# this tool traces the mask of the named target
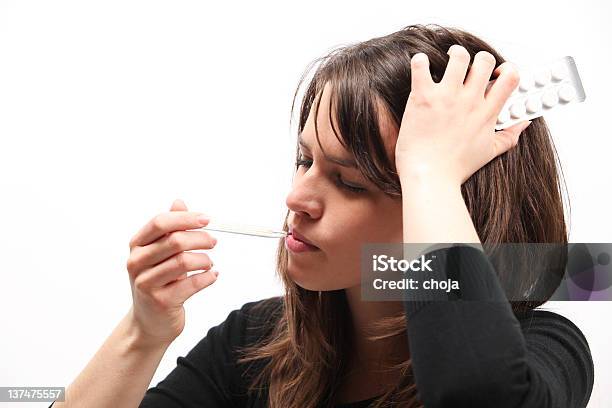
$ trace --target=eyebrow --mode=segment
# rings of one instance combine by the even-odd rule
[[[331,156],[326,156],[327,160],[335,163],[341,166],[346,167],[350,167],[357,168],[357,164],[354,160],[350,159],[343,159]],[[304,141],[300,133],[298,136],[298,140],[299,144],[307,149],[307,150],[312,151],[311,147]]]

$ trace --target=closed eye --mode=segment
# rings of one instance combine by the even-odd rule
[[[337,172],[334,179],[337,186],[353,193],[359,194],[367,191],[365,188],[360,187],[349,184],[342,180],[341,175]],[[303,166],[308,168],[312,166],[313,161],[311,159],[307,159],[305,156],[301,155],[299,159],[296,160],[296,168]]]

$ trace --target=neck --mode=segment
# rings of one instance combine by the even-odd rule
[[[408,340],[405,334],[375,341],[367,339],[369,327],[375,322],[386,317],[399,316],[404,309],[402,302],[392,301],[385,301],[373,302],[361,300],[361,286],[357,286],[345,289],[348,305],[351,312],[354,332],[353,336],[354,354],[351,359],[356,367],[363,368],[369,371],[379,370],[383,365],[396,364],[409,358]],[[407,324],[403,320],[402,324]]]

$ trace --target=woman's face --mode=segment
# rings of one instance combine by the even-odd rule
[[[297,169],[291,191],[285,200],[290,211],[288,218],[289,230],[293,229],[319,249],[297,253],[288,248],[288,275],[296,284],[308,290],[323,291],[342,289],[360,285],[360,263],[361,245],[367,243],[402,242],[402,213],[401,198],[388,196],[366,179],[356,167],[344,166],[334,162],[329,159],[354,160],[351,154],[344,149],[334,134],[329,119],[329,85],[326,85],[322,94],[317,123],[320,141],[327,158],[323,154],[317,142],[314,124],[314,104],[300,137],[300,159],[306,162]],[[380,125],[388,157],[394,162],[394,152],[398,131],[390,121],[383,120]],[[338,129],[333,111],[334,128]]]

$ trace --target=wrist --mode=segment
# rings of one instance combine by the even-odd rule
[[[401,156],[396,156],[396,168],[402,188],[410,186],[429,185],[438,185],[446,187],[460,187],[462,183],[453,176],[456,172],[451,169],[446,169],[433,163],[425,161],[416,161],[409,158],[404,158]]]
[[[429,190],[439,189],[460,191],[461,183],[447,175],[434,172],[427,169],[404,169],[399,175],[400,184],[402,189],[403,190],[419,188],[418,189],[426,188]]]
[[[171,340],[167,339],[157,339],[146,333],[138,322],[134,317],[132,307],[124,318],[123,323],[125,329],[124,332],[126,337],[127,337],[130,349],[135,350],[151,350],[162,349],[164,350],[168,348],[174,339]]]

